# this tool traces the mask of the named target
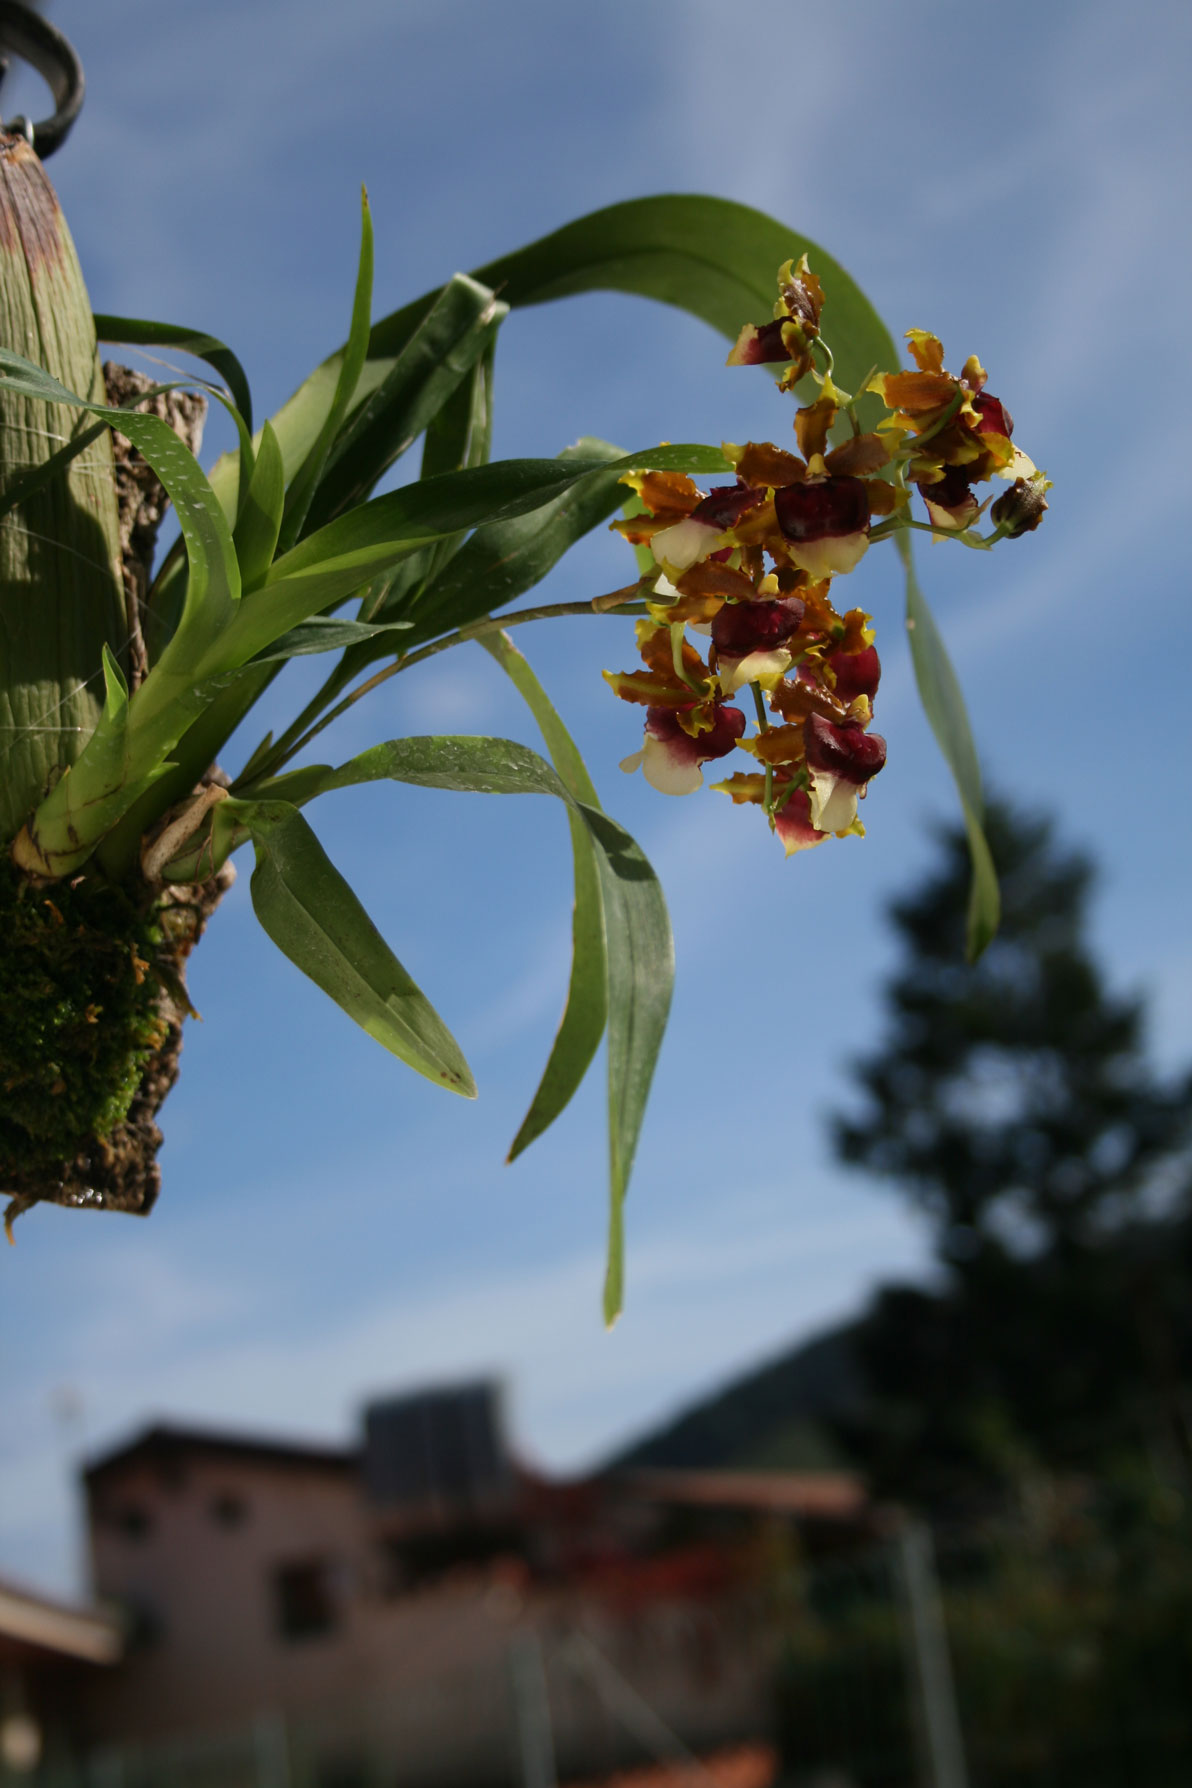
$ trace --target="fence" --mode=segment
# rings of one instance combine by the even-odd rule
[[[775,1561],[756,1620],[771,1638],[757,1646],[722,1635],[758,1679],[751,1726],[719,1737],[777,1737],[784,1788],[1188,1788],[1192,1781],[1192,1519],[1179,1494],[1169,1490],[1144,1515],[1072,1504],[982,1533],[930,1534],[922,1524],[902,1524],[869,1550],[810,1565]],[[289,1722],[268,1713],[236,1732],[93,1755],[81,1762],[3,1780],[10,1788],[117,1788],[426,1788],[449,1779],[472,1788],[555,1788],[556,1779],[599,1778],[646,1758],[691,1781],[694,1750],[704,1747],[654,1692],[650,1656],[611,1655],[580,1633],[544,1648],[531,1628],[514,1637],[502,1668],[444,1678],[433,1691],[339,1708],[322,1724],[312,1710]],[[454,1777],[438,1769],[446,1732],[454,1745]],[[470,1727],[476,1734],[471,1750],[456,1741]]]
[[[925,1529],[912,1526],[869,1554],[819,1568],[795,1584],[778,1678],[777,1712],[786,1780],[794,1788],[1187,1788],[1192,1781],[1192,1546],[1184,1513],[1173,1507],[1173,1522],[1115,1532],[1103,1519],[1075,1518],[1042,1534],[1002,1527],[994,1537],[944,1538],[933,1545]]]

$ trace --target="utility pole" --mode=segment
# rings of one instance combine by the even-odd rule
[[[910,1519],[901,1527],[895,1542],[895,1561],[909,1671],[914,1686],[915,1728],[918,1740],[921,1788],[968,1788],[967,1768],[932,1539],[927,1524]]]
[[[508,1654],[520,1763],[521,1788],[556,1788],[556,1766],[549,1697],[540,1638],[531,1628],[518,1633],[511,1641]]]

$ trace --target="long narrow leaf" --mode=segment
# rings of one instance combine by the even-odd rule
[[[0,519],[31,499],[41,490],[54,482],[79,455],[107,430],[108,424],[102,420],[82,430],[47,459],[32,466],[7,481],[0,495]],[[128,400],[123,407],[132,411],[148,398],[177,388],[177,381],[165,385],[152,387]]]
[[[995,868],[984,832],[984,807],[979,764],[961,689],[938,628],[915,575],[909,544],[899,539],[906,572],[906,620],[915,675],[925,713],[956,784],[961,803],[972,862],[972,876],[967,921],[967,948],[970,961],[976,961],[997,931],[1000,915],[1000,897]]]
[[[326,464],[352,400],[367,354],[371,308],[374,254],[373,231],[367,193],[361,189],[361,242],[349,337],[343,354],[331,404],[318,434],[289,485],[281,532],[282,549],[292,546],[299,537]]]
[[[295,657],[319,654],[369,642],[381,641],[392,651],[409,629],[411,623],[399,621],[375,625],[321,616],[313,616],[281,637],[250,662],[255,665],[286,661]]]
[[[478,361],[490,355],[496,332],[508,308],[487,288],[464,276],[457,276],[443,290],[383,380],[357,408],[335,442],[310,513],[310,526],[319,526],[366,498],[383,474],[436,419]],[[477,460],[448,461],[439,471]]]
[[[671,444],[607,463],[597,460],[537,460],[497,462],[406,486],[373,500],[326,526],[275,561],[264,585],[241,601],[239,612],[221,637],[221,668],[231,668],[253,657],[291,628],[351,596],[372,578],[439,537],[537,511],[593,476],[603,482],[633,468],[648,467],[717,471],[725,464],[719,448]]]
[[[253,471],[236,524],[233,537],[244,591],[254,589],[264,580],[277,548],[283,517],[285,497],[284,469],[278,444],[270,423],[265,421]]]
[[[623,1205],[652,1078],[668,1014],[673,982],[673,948],[664,898],[655,874],[635,841],[604,813],[577,799],[560,775],[537,754],[510,740],[476,737],[424,737],[393,740],[366,751],[339,768],[312,766],[278,779],[266,792],[294,804],[334,789],[387,778],[427,787],[488,793],[545,793],[561,797],[585,827],[593,846],[606,925],[609,1051],[609,1127],[610,1249],[604,1294],[604,1316],[611,1325],[623,1303]]]
[[[474,270],[472,278],[499,292],[513,309],[596,290],[616,290],[665,302],[698,316],[727,337],[734,337],[744,323],[768,318],[775,298],[775,270],[786,258],[808,252],[826,293],[828,321],[840,382],[853,388],[873,365],[892,368],[898,363],[894,343],[868,300],[840,264],[804,235],[750,207],[703,195],[679,194],[633,200],[594,212],[513,253]],[[320,427],[333,391],[341,349],[315,370],[274,419],[288,464],[296,462]],[[396,360],[432,307],[438,294],[427,294],[375,323],[357,393],[359,402],[384,382]],[[220,466],[218,477],[235,479],[233,466]]]
[[[488,463],[491,456],[493,373],[498,319],[488,326],[484,352],[476,359],[467,378],[461,382],[426,429],[420,473],[423,479]],[[435,578],[462,544],[463,534],[444,539],[427,551],[422,586]]]
[[[104,705],[83,753],[29,820],[17,854],[24,868],[55,877],[69,873],[87,859],[93,840],[114,825],[163,772],[158,764],[146,770],[134,768],[129,740],[129,695],[127,683],[109,647],[103,646]]]
[[[568,491],[585,474],[606,469],[601,454],[589,459],[577,458],[505,460],[412,483],[372,500],[323,527],[276,560],[270,572],[270,586],[308,569],[345,561],[351,555],[364,567],[373,548],[379,557],[391,544],[428,540],[465,529],[485,526],[536,509]],[[652,448],[607,464],[624,472],[645,467],[724,474],[725,463],[721,448],[696,444],[678,444]]]
[[[433,1082],[468,1097],[475,1097],[475,1085],[463,1055],[449,1031],[377,931],[353,891],[328,858],[304,817],[286,803],[224,803],[232,819],[248,827],[257,857],[250,890],[256,916],[274,943],[376,1041]]]
[[[648,1096],[669,1013],[674,977],[673,942],[662,888],[643,853],[631,837],[605,815],[583,810],[598,850],[608,948],[610,1227],[604,1299],[604,1319],[611,1327],[623,1306],[623,1208]]]
[[[409,556],[361,603],[360,620],[375,621],[405,618],[413,630],[405,644],[408,649],[440,632],[465,625],[504,606],[539,582],[575,541],[615,510],[624,487],[619,484],[625,461],[618,448],[587,436],[558,457],[563,467],[587,460],[590,470],[564,493],[523,516],[479,528],[461,547],[459,531]],[[391,643],[380,635],[350,648],[316,700],[303,713],[303,727],[318,716],[369,664],[391,653]],[[603,459],[619,463],[606,477],[590,468]]]
[[[577,1091],[598,1048],[608,1016],[607,961],[604,908],[595,848],[589,828],[575,811],[569,813],[573,857],[575,893],[572,926],[572,959],[567,996],[562,1019],[539,1085],[508,1153],[510,1162],[549,1127]],[[481,642],[513,682],[537,720],[557,772],[575,801],[599,810],[600,802],[577,747],[527,662],[504,633],[485,636]]]
[[[175,506],[192,566],[182,624],[188,629],[187,647],[194,649],[199,634],[208,639],[232,614],[240,593],[239,574],[232,542],[219,502],[193,455],[161,418],[88,401],[69,391],[37,365],[10,350],[0,349],[0,387],[87,411],[120,429],[149,461]]]
[[[225,381],[234,403],[244,419],[250,434],[252,430],[252,407],[249,383],[241,363],[231,349],[210,334],[191,330],[181,326],[140,319],[132,319],[97,313],[94,318],[97,338],[101,341],[119,344],[170,347],[202,359],[216,370]]]
[[[620,450],[601,440],[587,436],[559,456],[560,468],[587,463],[584,478],[532,513],[478,528],[405,610],[416,627],[415,640],[425,639],[497,611],[537,584],[576,541],[616,510],[626,491],[620,480],[628,465]],[[607,470],[594,469],[603,459]]]
[[[621,490],[619,469],[604,481],[594,473],[562,496],[518,519],[481,528],[461,549],[458,531],[418,550],[375,581],[358,612],[365,623],[413,615],[406,650],[440,631],[469,622],[504,605],[540,580],[574,541],[614,510]],[[427,433],[423,462],[424,477],[486,463],[491,432],[491,356],[485,356]],[[272,748],[256,757],[265,772],[284,763],[293,745],[370,664],[394,651],[391,640],[380,632],[349,647],[325,683]],[[619,449],[587,436],[559,456],[561,462],[620,458]]]
[[[466,378],[461,379],[426,428],[419,476],[426,478],[487,463],[490,459],[493,421],[493,377],[498,317],[485,326],[482,350],[471,364]]]

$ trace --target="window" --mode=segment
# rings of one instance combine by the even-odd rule
[[[283,1565],[276,1568],[273,1579],[277,1636],[289,1642],[333,1633],[338,1624],[338,1613],[333,1589],[331,1568],[326,1560],[311,1560]]]
[[[128,1503],[117,1506],[110,1517],[112,1525],[127,1539],[133,1542],[142,1542],[152,1533],[153,1518],[149,1511],[140,1504]]]
[[[209,1515],[215,1525],[230,1530],[242,1525],[248,1517],[248,1504],[243,1497],[232,1491],[221,1491],[214,1495],[209,1504]]]

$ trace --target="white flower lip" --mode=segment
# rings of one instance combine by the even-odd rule
[[[720,537],[720,531],[703,522],[688,517],[651,536],[650,546],[656,561],[662,566],[668,577],[672,574],[680,575],[709,556]]]
[[[817,580],[852,571],[864,555],[869,545],[868,532],[858,531],[853,534],[823,537],[818,540],[789,542],[790,555],[796,565]]]
[[[848,830],[857,816],[858,793],[856,785],[830,772],[809,768],[810,783],[809,794],[811,824],[821,832],[841,833]]]

